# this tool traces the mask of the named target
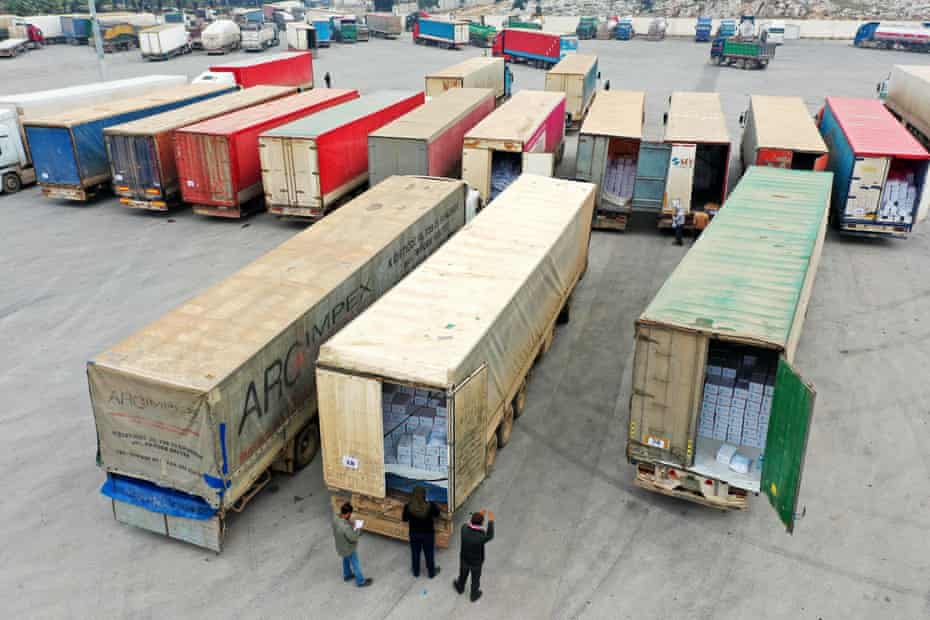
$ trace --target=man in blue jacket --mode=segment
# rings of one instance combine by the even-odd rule
[[[486,511],[481,511],[472,515],[469,523],[463,525],[461,532],[460,571],[459,578],[453,582],[455,587],[459,594],[464,593],[465,585],[470,573],[471,581],[470,598],[473,603],[483,595],[480,589],[480,579],[485,555],[483,546],[494,538],[494,512],[487,511],[488,524],[486,530],[484,524]]]

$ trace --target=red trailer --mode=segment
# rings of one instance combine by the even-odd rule
[[[258,85],[293,86],[304,89],[309,89],[313,87],[312,52],[290,52],[216,65],[210,68],[210,72],[228,72],[233,74],[238,85],[243,88],[247,88]]]
[[[421,92],[399,91],[380,91],[334,109],[281,126],[262,135],[259,148],[262,167],[262,176],[267,208],[272,214],[317,219],[331,211],[339,200],[368,181],[369,168],[368,153],[368,135],[423,104],[425,95]]]
[[[357,90],[315,89],[314,90],[222,116],[180,129],[175,134],[176,159],[183,201],[193,204],[195,213],[209,215],[238,218],[249,212],[250,203],[262,195],[261,172],[258,148],[258,136],[271,129],[333,106],[358,98]]]
[[[492,49],[492,55],[502,57],[513,62],[524,62],[540,68],[551,68],[563,59],[567,53],[578,52],[578,41],[575,35],[560,34],[528,29],[512,28],[505,28],[496,36]]]

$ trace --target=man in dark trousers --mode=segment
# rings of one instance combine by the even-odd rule
[[[324,76],[324,82],[327,89],[331,87],[331,77],[329,72],[326,72]]]
[[[453,582],[455,587],[459,594],[464,593],[465,585],[470,573],[471,581],[470,598],[473,603],[483,595],[480,589],[480,580],[483,562],[485,558],[484,549],[485,544],[494,538],[494,512],[487,511],[488,526],[484,529],[485,511],[472,514],[470,521],[462,527],[461,534],[460,569],[459,578]]]

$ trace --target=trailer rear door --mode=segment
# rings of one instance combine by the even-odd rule
[[[491,159],[491,150],[480,148],[463,148],[462,173],[462,179],[481,194],[482,198],[487,201],[490,195]]]
[[[451,425],[450,438],[452,445],[450,452],[449,482],[450,502],[452,510],[458,509],[486,476],[486,439],[488,384],[486,365],[482,365],[476,372],[454,389],[448,401],[453,405],[449,415]]]
[[[673,144],[671,152],[666,189],[666,202],[663,210],[673,210],[676,200],[680,202],[686,213],[690,211],[694,181],[697,145],[693,144]]]
[[[532,174],[549,177],[552,177],[554,173],[554,154],[541,152],[523,152],[522,174]]]
[[[888,172],[889,158],[879,157],[856,157],[845,208],[845,217],[855,219],[872,219],[877,214],[883,186]]]
[[[324,478],[327,486],[379,498],[385,497],[385,480],[381,394],[381,381],[318,368],[317,373],[318,402],[326,402],[331,411],[339,411],[341,415],[320,417]]]
[[[666,184],[671,153],[671,145],[666,144],[642,142],[639,151],[633,200],[633,206],[634,210],[653,212],[660,212],[663,206]]]
[[[797,507],[802,473],[816,394],[814,388],[801,377],[786,360],[780,358],[777,371],[775,388],[764,455],[761,487],[789,533],[793,532],[794,523],[798,515]]]

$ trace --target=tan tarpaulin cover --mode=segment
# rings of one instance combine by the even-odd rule
[[[320,344],[402,278],[464,224],[465,184],[456,180],[392,177],[202,294],[189,301],[97,357],[87,365],[102,464],[109,471],[127,474],[200,496],[218,508],[220,500],[203,475],[228,479],[231,487],[224,497],[227,504],[243,493],[291,433],[315,411],[315,381],[313,365]],[[225,431],[225,451],[217,438]]]
[[[546,73],[551,74],[561,74],[585,76],[598,61],[597,55],[588,55],[582,54],[570,53]]]
[[[476,71],[480,71],[486,67],[505,63],[503,58],[483,57],[475,57],[425,76],[427,80],[431,78],[464,78]]]
[[[782,97],[753,95],[751,99],[752,119],[756,131],[757,147],[784,149],[801,152],[826,154],[827,148],[803,100],[797,97]]]
[[[675,92],[672,96],[664,142],[701,143],[729,143],[730,139],[727,129],[718,94],[699,92]]]
[[[456,88],[448,90],[419,107],[370,134],[369,137],[412,139],[432,140],[477,107],[484,101],[494,97],[494,92],[489,89]]]
[[[922,132],[926,136],[930,136],[930,66],[904,65],[895,65],[892,70],[886,102],[887,106],[900,115]]]
[[[645,109],[645,93],[632,91],[599,91],[579,132],[588,135],[601,135],[642,140]]]
[[[469,131],[465,137],[465,141],[476,140],[508,141],[522,143],[530,140],[540,126],[565,97],[565,93],[521,90],[514,95],[510,99]]]
[[[319,365],[355,374],[370,374],[403,383],[443,387],[457,386],[486,362],[488,369],[488,413],[496,410],[530,358],[536,354],[540,340],[585,265],[596,186],[588,184],[523,174],[458,234],[415,271],[320,349]],[[329,415],[325,402],[319,407],[323,416]]]
[[[138,120],[106,128],[104,134],[137,135],[152,135],[176,129],[231,112],[296,93],[297,87],[275,86],[256,86],[251,88],[212,98],[208,100]]]

